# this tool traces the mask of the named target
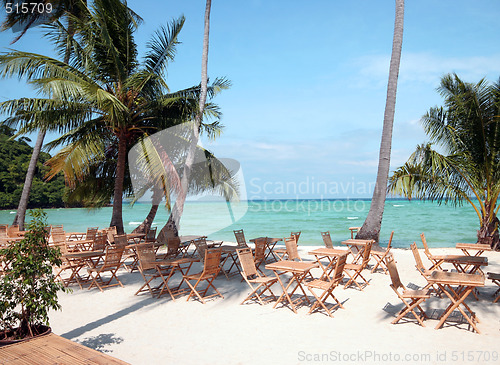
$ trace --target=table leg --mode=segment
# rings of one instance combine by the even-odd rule
[[[285,288],[284,284],[281,280],[280,276],[277,272],[273,270],[273,271],[278,279],[279,282],[282,287],[283,291],[282,295],[278,298],[277,302],[274,304],[273,308],[277,308],[276,307],[281,301],[284,296],[285,296],[289,303],[293,311],[297,314],[297,312],[292,300],[288,294],[288,289],[296,278],[293,275],[290,281]]]
[[[437,284],[450,299],[452,303],[445,311],[442,316],[438,324],[435,329],[442,327],[445,321],[451,314],[454,310],[458,308],[458,309],[468,322],[474,329],[477,333],[481,333],[480,332],[472,319],[460,308],[460,304],[464,305],[475,319],[477,320],[474,313],[470,309],[464,302],[467,297],[472,291],[474,287],[468,286],[463,288],[463,290],[454,291],[453,289],[451,290],[455,295],[450,294],[444,287],[442,284]]]

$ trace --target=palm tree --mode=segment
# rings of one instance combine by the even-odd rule
[[[63,16],[67,12],[76,16],[81,15],[81,6],[83,2],[79,0],[71,0],[67,1],[59,1],[48,17],[47,13],[37,12],[12,12],[8,14],[2,25],[2,31],[20,27],[20,35],[15,38],[12,43],[18,41],[27,31],[31,27],[39,23],[49,23],[57,20]],[[21,196],[14,220],[12,225],[18,225],[23,231],[25,218],[31,187],[35,172],[36,165],[43,143],[46,131],[40,128],[32,154],[26,175]],[[68,63],[71,51],[69,47],[65,51],[64,62]],[[72,29],[72,25],[68,19],[68,34],[73,34]],[[43,4],[52,3],[52,1],[44,0]],[[2,1],[5,8],[7,0]]]
[[[110,225],[116,226],[119,233],[123,233],[122,205],[128,149],[140,137],[185,121],[192,114],[193,106],[198,101],[199,91],[196,87],[169,94],[164,75],[168,63],[175,56],[179,33],[184,23],[183,17],[173,21],[169,26],[160,28],[148,44],[148,50],[142,65],[137,61],[137,49],[133,35],[137,25],[124,2],[119,0],[96,0],[84,22],[72,16],[76,31],[71,40],[74,51],[68,64],[52,58],[25,52],[14,51],[0,56],[0,74],[5,77],[14,75],[23,76],[49,98],[12,100],[0,104],[0,110],[12,114],[6,123],[19,125],[21,134],[40,128],[65,133],[49,146],[68,145],[51,160],[51,174],[72,166],[64,172],[67,181],[84,181],[98,164],[111,156],[115,156],[113,173],[113,210]],[[226,80],[217,80],[219,90],[226,85]]]
[[[202,57],[201,78],[201,90],[199,102],[199,110],[195,118],[192,129],[192,133],[190,139],[190,145],[183,171],[181,182],[181,189],[168,220],[162,230],[163,234],[167,236],[178,236],[179,224],[182,216],[184,205],[188,192],[189,181],[194,162],[196,147],[199,139],[199,135],[202,121],[207,94],[208,72],[209,29],[210,25],[211,0],[206,0],[206,6],[204,20],[204,31]]]
[[[393,193],[403,195],[409,199],[415,198],[461,205],[464,201],[472,205],[479,219],[480,227],[477,233],[478,243],[488,243],[495,249],[499,247],[499,226],[497,201],[500,194],[500,81],[490,86],[484,79],[475,84],[463,82],[455,73],[443,77],[438,90],[444,98],[445,107],[435,107],[430,109],[421,120],[426,132],[432,142],[419,145],[404,165],[398,168],[390,178],[389,191]],[[433,148],[433,143],[440,147],[440,153]]]
[[[81,20],[87,15],[86,8],[87,4],[86,0],[42,0],[37,2],[46,5],[51,5],[51,12],[28,12],[24,13],[15,11],[8,13],[2,25],[2,31],[13,29],[18,29],[20,33],[11,43],[17,42],[31,27],[41,24],[47,25],[52,24],[58,31],[57,37],[61,47],[65,63],[68,63],[72,52],[72,39],[76,31],[73,18]],[[24,222],[37,161],[45,138],[46,131],[41,128],[38,133],[38,135],[27,172],[21,196],[13,223],[19,225],[22,230],[24,226]],[[129,9],[130,13],[138,23],[142,19]],[[4,6],[9,2],[6,0],[1,0]],[[61,23],[61,19],[66,22],[66,27]]]
[[[392,140],[392,134],[395,110],[398,77],[403,37],[404,13],[404,0],[396,0],[396,10],[392,52],[390,64],[386,103],[384,117],[381,143],[380,147],[377,177],[369,212],[361,228],[355,238],[366,239],[373,239],[378,243],[385,203],[388,178],[390,166],[390,160]]]

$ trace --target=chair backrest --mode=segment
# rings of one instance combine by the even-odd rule
[[[17,233],[19,232],[19,225],[9,225],[7,229],[7,235],[10,237],[17,237]]]
[[[265,251],[266,247],[267,237],[261,237],[255,240],[255,255],[254,262],[260,263],[261,262],[265,259]]]
[[[128,242],[127,243],[127,238],[126,234],[122,235],[113,235],[113,243],[115,246],[119,246],[123,247],[127,246]]]
[[[156,241],[156,237],[157,227],[153,227],[155,228],[150,228],[145,237],[145,242],[150,242],[154,243]]]
[[[201,260],[204,261],[206,256],[206,251],[208,250],[208,246],[206,242],[206,237],[200,237],[194,240],[193,241],[193,242],[196,248],[196,251]]]
[[[241,230],[235,230],[233,231],[237,242],[237,245],[241,247],[242,246],[248,247],[247,246],[247,245],[243,229],[239,229]]]
[[[370,240],[365,246],[363,253],[362,260],[362,264],[363,268],[366,267],[370,259],[370,255],[372,246],[374,241],[372,240]]]
[[[335,281],[339,281],[343,278],[343,274],[344,266],[345,266],[348,254],[346,253],[337,258],[337,262],[335,268],[333,279]]]
[[[215,275],[219,273],[220,269],[220,261],[222,252],[222,248],[218,247],[220,248],[215,248],[207,249],[205,252],[204,263],[204,267],[203,274],[206,275]]]
[[[136,250],[139,262],[139,267],[141,271],[147,270],[153,268],[157,265],[155,264],[156,256],[155,250],[152,243],[143,243],[136,246]]]
[[[178,255],[179,253],[179,249],[181,242],[181,238],[177,236],[175,237],[168,238],[166,243],[167,245],[167,256],[170,257],[174,257]]]
[[[250,248],[244,248],[238,249],[236,251],[242,268],[241,273],[244,278],[249,279],[255,276],[259,276],[257,271],[252,252]]]
[[[61,231],[65,230],[63,228],[63,227],[62,223],[61,225],[51,225],[50,227],[51,233]]]
[[[294,236],[290,236],[292,237],[286,237],[283,239],[285,243],[288,259],[289,260],[301,260],[300,255],[299,257],[298,252],[296,240]]]
[[[114,236],[118,234],[117,233],[116,226],[111,226],[113,227],[109,227],[106,229],[107,233],[107,240],[109,244],[114,244]]]
[[[291,232],[291,236],[295,238],[296,243],[297,245],[301,234],[301,231],[296,231],[298,232]]]
[[[86,235],[86,239],[89,240],[94,240],[95,238],[95,236],[98,230],[98,227],[88,227],[87,230]]]
[[[321,232],[321,235],[326,248],[333,248],[333,243],[331,238],[330,233],[329,231],[325,232]]]
[[[394,235],[394,231],[392,231],[390,235],[389,241],[387,246],[387,250],[385,251],[389,251],[391,247],[392,243],[393,235]]]
[[[52,240],[54,244],[65,243],[66,243],[66,235],[64,231],[53,231],[52,234]]]
[[[399,275],[396,264],[393,257],[389,256],[386,261],[388,270],[391,278],[393,288],[396,290],[399,288],[401,288],[405,289],[404,285],[401,283]]]
[[[422,261],[420,254],[418,251],[418,248],[415,242],[414,243],[410,245],[416,264],[416,267],[419,272],[423,273],[425,272],[425,268]]]
[[[420,233],[422,234],[420,235],[424,248],[424,252],[428,258],[431,258],[432,256],[428,247],[424,233]]]
[[[106,247],[107,237],[107,232],[105,231],[101,232],[99,232],[97,233],[93,243],[92,250],[97,251],[104,251],[105,247]]]
[[[1,225],[0,226],[0,237],[5,238],[7,238],[8,225],[4,224],[3,224]]]
[[[105,255],[104,262],[102,266],[103,270],[105,268],[113,268],[118,266],[121,265],[121,260],[124,250],[124,246],[118,245],[114,244],[116,245],[110,245],[106,247],[105,251]]]

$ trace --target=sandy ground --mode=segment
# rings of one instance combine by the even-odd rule
[[[102,294],[98,289],[87,290],[74,287],[71,294],[61,293],[59,297],[62,311],[51,312],[50,323],[54,333],[134,364],[290,364],[347,363],[362,364],[385,363],[411,363],[430,364],[461,363],[494,364],[500,362],[498,345],[500,338],[500,302],[492,304],[492,295],[497,288],[487,279],[485,287],[480,289],[479,302],[471,296],[466,300],[482,323],[477,324],[482,334],[474,333],[464,321],[448,321],[442,329],[435,330],[438,321],[432,318],[425,321],[426,327],[421,327],[413,320],[390,324],[396,313],[404,306],[389,286],[391,277],[380,272],[371,274],[368,269],[365,276],[371,282],[364,290],[336,288],[334,293],[346,308],[336,310],[332,319],[320,311],[309,315],[307,305],[300,308],[297,315],[290,308],[280,306],[252,304],[238,305],[250,291],[238,275],[228,280],[222,275],[214,283],[225,297],[212,300],[206,304],[180,297],[173,302],[168,295],[156,300],[146,293],[138,296],[133,295],[143,282],[141,275],[121,270],[119,276],[125,286],[106,289]],[[393,249],[402,282],[411,287],[425,285],[425,281],[415,269],[413,256],[411,250]],[[449,304],[449,299],[434,297],[424,303],[424,310],[434,318]],[[489,265],[485,271],[500,272],[500,253],[488,253]],[[315,257],[306,254],[314,247],[302,246],[300,250],[302,258],[311,260]],[[461,253],[454,249],[433,249],[434,254]],[[430,265],[422,252],[423,264]],[[193,267],[191,273],[198,272],[198,267]],[[276,293],[282,292],[276,287]]]

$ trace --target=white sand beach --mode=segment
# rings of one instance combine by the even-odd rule
[[[413,320],[391,324],[395,314],[404,306],[390,287],[390,277],[381,271],[376,273],[364,272],[371,283],[364,290],[336,288],[334,293],[346,309],[336,309],[333,319],[320,311],[308,316],[308,305],[301,307],[296,315],[290,308],[279,305],[275,310],[270,303],[263,306],[256,303],[239,305],[250,290],[238,275],[228,280],[221,274],[214,283],[225,299],[213,299],[206,304],[180,297],[174,302],[167,294],[158,300],[148,293],[133,296],[143,282],[140,272],[129,273],[121,269],[119,276],[125,287],[108,288],[102,294],[98,289],[86,290],[73,286],[73,292],[59,294],[62,311],[51,312],[50,323],[54,333],[83,344],[133,364],[288,364],[347,363],[362,364],[407,362],[424,364],[467,363],[493,364],[499,361],[498,343],[500,339],[500,302],[492,304],[492,295],[498,287],[487,280],[485,288],[480,288],[479,302],[471,296],[466,300],[481,322],[477,325],[482,334],[474,333],[467,323],[447,321],[442,329],[434,330],[438,322],[435,318],[450,302],[447,298],[432,297],[424,303],[424,309],[433,318],[426,320],[424,329]],[[416,270],[411,250],[393,249],[401,280],[405,284],[424,286],[425,281]],[[485,253],[490,262],[485,271],[500,272],[500,254],[495,252]],[[307,255],[313,246],[299,246],[302,258],[313,260],[314,256]],[[435,254],[461,254],[457,249],[432,249]],[[421,252],[425,265],[431,265]],[[198,267],[193,267],[191,272],[197,272]]]

